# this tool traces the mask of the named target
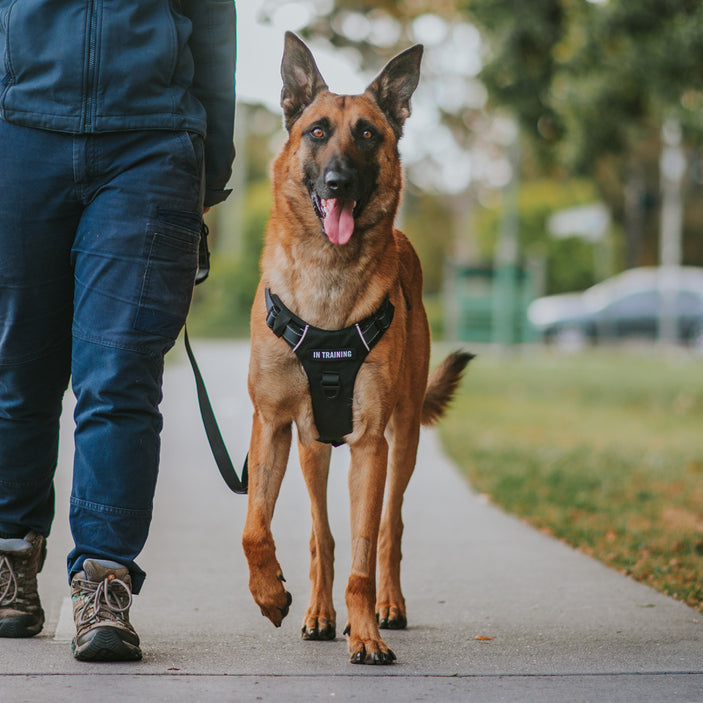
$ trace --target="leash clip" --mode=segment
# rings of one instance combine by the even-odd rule
[[[198,267],[195,280],[195,285],[198,285],[208,278],[210,271],[210,254],[208,246],[209,227],[203,222],[201,221],[198,254]]]

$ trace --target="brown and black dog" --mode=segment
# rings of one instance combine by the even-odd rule
[[[402,497],[414,468],[420,426],[439,419],[472,355],[459,352],[449,356],[428,379],[430,336],[422,299],[422,270],[417,256],[407,237],[393,226],[403,183],[397,145],[419,77],[422,46],[412,47],[391,60],[362,96],[345,96],[329,92],[306,45],[293,34],[287,32],[282,67],[283,88],[281,102],[289,137],[273,166],[273,205],[261,261],[262,275],[252,310],[249,391],[254,405],[253,426],[248,460],[249,494],[243,545],[250,569],[249,588],[263,614],[279,627],[291,602],[276,554],[270,523],[288,459],[294,422],[297,429],[300,462],[311,500],[311,594],[302,629],[305,640],[335,639],[336,615],[332,599],[334,543],[328,522],[326,499],[331,444],[348,443],[351,455],[349,482],[351,513],[352,565],[345,593],[350,656],[353,663],[390,664],[396,657],[380,636],[379,627],[398,629],[406,626],[406,609],[400,583]],[[380,578],[376,588],[377,552]]]

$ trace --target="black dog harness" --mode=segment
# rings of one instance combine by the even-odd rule
[[[266,323],[277,336],[285,340],[299,359],[307,375],[312,401],[314,419],[319,433],[318,441],[338,446],[344,442],[343,437],[353,431],[352,406],[354,385],[358,371],[367,355],[389,327],[394,316],[394,307],[387,296],[375,313],[356,324],[340,330],[326,330],[314,327],[295,315],[267,287],[265,294],[267,313]]]

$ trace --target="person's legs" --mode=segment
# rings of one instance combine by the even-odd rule
[[[144,575],[134,562],[147,537],[159,459],[159,435],[162,423],[159,411],[164,354],[172,346],[185,321],[194,285],[202,208],[202,152],[199,137],[193,142],[187,134],[157,132],[95,136],[83,142],[88,184],[93,194],[83,214],[73,249],[75,281],[72,380],[76,401],[75,464],[70,516],[75,548],[69,557],[69,574],[79,571],[85,558],[109,559],[129,568],[135,592],[139,592]]]
[[[69,521],[76,546],[68,558],[69,575],[76,581],[92,583],[87,574],[94,562],[118,564],[128,570],[130,591],[139,593],[145,573],[134,563],[148,536],[159,458],[159,435],[162,423],[159,411],[164,357],[185,322],[195,278],[202,207],[202,143],[186,134],[156,132],[94,136],[83,140],[82,161],[87,202],[73,247],[75,282],[72,376],[76,405],[75,459]],[[112,627],[95,611],[96,628]],[[88,631],[82,638],[87,645],[98,630]],[[73,644],[79,657],[81,641]]]
[[[82,207],[73,188],[72,138],[12,125],[0,120],[0,142],[2,146],[0,177],[0,636],[31,636],[41,630],[43,616],[36,589],[36,576],[44,561],[45,539],[49,534],[54,513],[53,478],[57,462],[59,418],[63,394],[69,381],[73,282],[70,260],[71,245]]]

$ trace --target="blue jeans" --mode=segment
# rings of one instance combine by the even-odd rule
[[[71,378],[75,398],[75,454],[69,519],[75,547],[68,557],[69,576],[79,570],[86,558],[111,559],[128,567],[137,593],[146,575],[134,562],[147,540],[159,462],[163,360],[183,326],[190,302],[196,272],[203,191],[203,147],[201,138],[187,133],[160,131],[88,135],[70,135],[21,127],[0,121],[0,532],[31,531],[48,536],[54,514],[54,478],[62,397]]]

